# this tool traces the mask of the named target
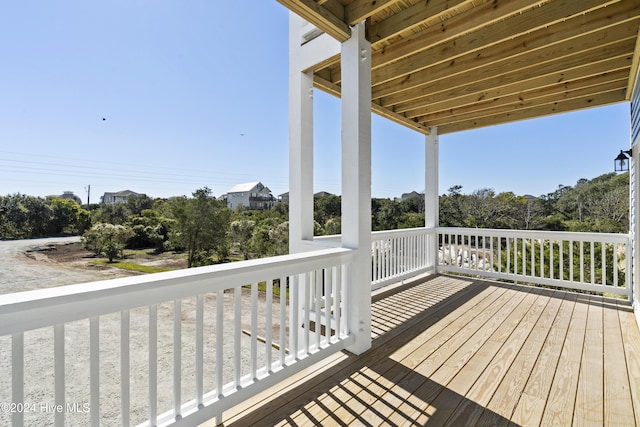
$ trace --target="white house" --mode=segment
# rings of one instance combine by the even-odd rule
[[[101,199],[101,203],[109,204],[122,203],[126,203],[127,199],[130,197],[144,196],[144,194],[137,193],[130,190],[124,190],[117,192],[105,192]]]
[[[260,182],[248,182],[250,183],[237,184],[228,191],[226,196],[227,206],[234,211],[237,207],[242,206],[248,209],[253,209],[260,210],[269,209],[275,203],[275,199],[271,192],[271,190]]]

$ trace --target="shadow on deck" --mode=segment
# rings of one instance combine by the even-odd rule
[[[640,333],[630,308],[625,302],[598,296],[441,275],[380,291],[372,299],[372,348],[358,357],[344,352],[306,370],[224,414],[224,426],[265,425],[436,425],[566,425],[587,423],[635,426],[640,423]]]

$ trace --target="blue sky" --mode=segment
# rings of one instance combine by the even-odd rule
[[[287,62],[288,12],[275,1],[150,0],[68,1],[22,0],[0,4],[0,193],[45,196],[71,190],[86,201],[89,184],[93,203],[105,192],[129,189],[157,198],[188,194],[206,185],[218,196],[239,182],[261,181],[277,195],[288,190]],[[440,195],[453,185],[461,185],[465,194],[481,188],[540,196],[554,190],[560,185],[574,185],[579,178],[591,178],[613,171],[613,158],[629,145],[629,105],[619,105],[448,135],[440,136]],[[395,197],[406,191],[424,191],[424,136],[375,116],[372,125],[372,193],[374,197]],[[314,190],[340,193],[340,157],[339,100],[319,92],[314,98],[316,119]]]

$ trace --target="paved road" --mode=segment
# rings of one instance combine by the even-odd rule
[[[74,268],[67,268],[62,266],[34,260],[25,256],[23,252],[36,247],[55,243],[78,242],[80,237],[63,237],[59,238],[51,238],[5,241],[0,241],[0,294],[10,293],[87,282],[115,277],[105,277],[104,272],[96,271],[86,271]]]

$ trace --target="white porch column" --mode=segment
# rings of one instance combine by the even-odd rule
[[[439,226],[439,200],[438,196],[439,158],[439,140],[437,127],[430,127],[430,134],[426,136],[425,141],[425,227],[430,228]]]
[[[289,175],[289,245],[290,253],[304,252],[303,240],[313,240],[313,235],[313,97],[313,73],[303,73],[303,49],[301,45],[303,20],[293,13],[290,13],[289,28]]]
[[[438,180],[439,176],[439,140],[437,127],[430,127],[430,134],[425,137],[425,228],[434,228],[439,226],[439,199],[438,188],[439,184]],[[438,249],[438,245],[437,234],[434,232],[429,239],[428,252],[427,256],[431,257],[431,261],[434,266],[434,272],[437,273]]]
[[[365,38],[365,23],[361,22],[352,27],[352,37],[342,44],[341,58],[342,86],[342,246],[357,250],[356,260],[353,265],[351,279],[348,284],[349,330],[356,336],[356,342],[347,349],[357,355],[371,347],[371,57],[370,44]]]

